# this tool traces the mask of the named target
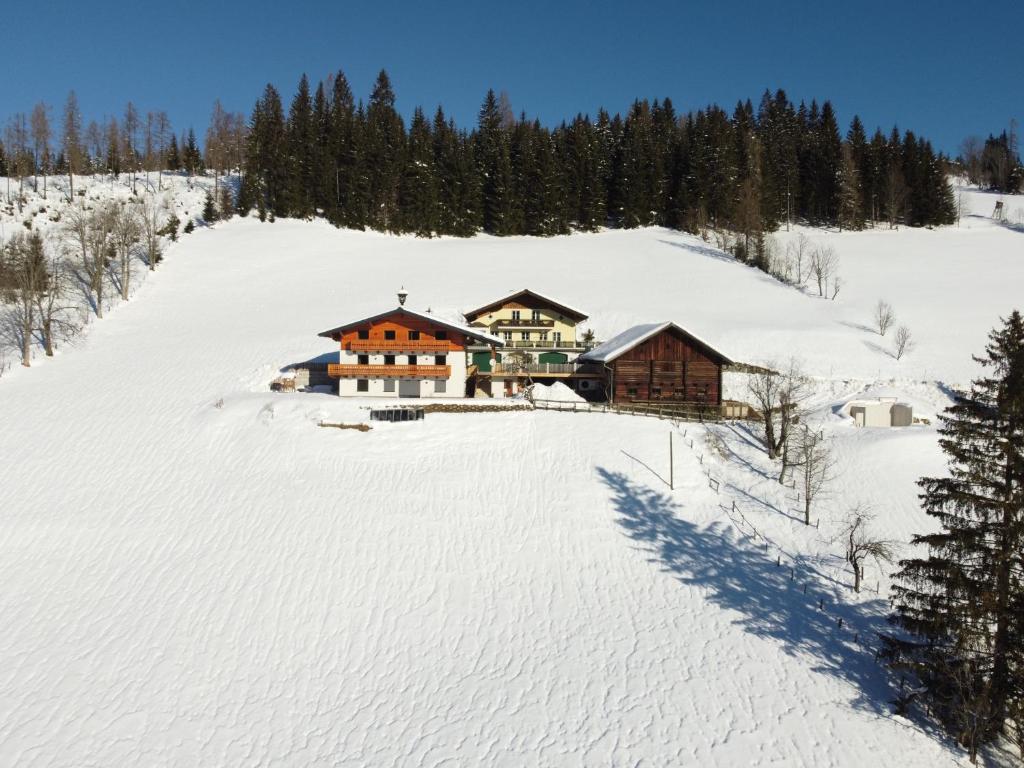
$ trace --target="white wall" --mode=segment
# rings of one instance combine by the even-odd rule
[[[466,353],[462,351],[453,351],[446,355],[446,365],[450,366],[450,377],[445,381],[444,392],[438,391],[438,379],[420,379],[420,398],[464,398],[467,374]],[[368,392],[357,392],[357,378],[340,378],[338,392],[339,396],[354,396],[399,398],[399,379],[390,379],[395,385],[392,392],[385,391],[385,379],[368,379]],[[342,365],[358,365],[359,354],[348,350],[341,350],[339,360]],[[417,358],[417,364],[426,365],[434,365],[435,354],[419,354]],[[384,354],[368,354],[368,365],[384,365]],[[395,356],[395,365],[408,365],[408,355],[400,354]]]

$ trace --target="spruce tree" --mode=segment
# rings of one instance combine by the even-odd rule
[[[166,164],[167,169],[171,171],[177,171],[181,170],[181,160],[179,152],[177,137],[172,133],[171,134],[167,151]]]
[[[502,117],[494,91],[489,89],[479,114],[478,128],[475,138],[475,152],[480,178],[482,202],[482,223],[484,231],[496,235],[506,235],[512,231],[512,170],[508,131],[502,121]]]
[[[369,201],[369,225],[380,231],[398,231],[399,220],[398,209],[398,191],[402,173],[405,138],[404,125],[395,108],[395,95],[386,71],[381,70],[376,81],[369,103],[366,118],[365,151]]]
[[[303,73],[290,108],[286,132],[285,163],[284,173],[286,181],[285,188],[280,191],[283,196],[281,214],[303,218],[312,216],[314,209],[313,201],[314,183],[314,152],[316,139],[313,120],[313,106],[307,77]]]
[[[434,149],[430,126],[421,109],[417,108],[414,113],[409,132],[405,163],[399,190],[399,224],[402,231],[414,233],[422,237],[431,237],[438,229],[438,194],[434,163]]]
[[[1002,730],[1009,711],[1019,707],[1024,689],[1024,631],[1020,610],[1024,602],[1024,318],[1015,310],[1001,327],[991,332],[984,356],[976,358],[985,371],[941,418],[940,444],[948,459],[949,477],[921,479],[923,508],[942,528],[936,533],[916,536],[913,543],[927,547],[926,555],[902,561],[895,592],[896,608],[892,621],[907,634],[886,637],[887,655],[894,667],[913,674],[920,686],[915,689],[933,713],[945,721],[974,757],[979,745],[996,737]]]

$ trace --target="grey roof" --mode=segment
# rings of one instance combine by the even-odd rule
[[[727,364],[734,362],[710,344],[699,337],[670,321],[665,322],[636,325],[618,334],[607,341],[580,356],[581,361],[605,363],[612,361],[652,337],[665,330],[673,329],[694,340],[718,357]]]

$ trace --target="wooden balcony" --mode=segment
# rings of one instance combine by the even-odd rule
[[[328,364],[328,376],[338,378],[435,378],[448,379],[451,374],[451,365],[404,365]]]
[[[493,326],[501,328],[507,327],[518,328],[550,328],[554,326],[554,321],[549,319],[519,318],[521,319],[498,319]]]
[[[346,344],[346,349],[353,352],[368,353],[376,352],[391,353],[433,354],[450,352],[451,348],[449,341],[411,340],[397,340],[372,339],[368,340],[355,340]]]

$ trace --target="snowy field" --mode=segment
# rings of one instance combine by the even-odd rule
[[[855,598],[834,537],[834,520],[857,501],[874,506],[882,532],[902,541],[931,524],[917,507],[915,478],[944,468],[933,427],[857,431],[842,414],[842,404],[879,382],[896,388],[927,418],[948,404],[947,388],[968,383],[988,330],[1024,297],[1024,233],[987,221],[994,196],[973,193],[974,211],[957,229],[804,234],[836,246],[845,285],[834,302],[782,285],[687,235],[658,229],[541,239],[420,240],[338,230],[319,222],[237,220],[184,237],[131,299],[54,358],[0,379],[0,625],[0,766],[700,765],[928,766],[967,764],[962,752],[916,724],[890,715],[891,684],[873,659],[873,633],[885,624],[887,576],[869,568],[868,591]],[[316,332],[390,307],[403,284],[414,308],[451,315],[517,288],[530,287],[588,311],[599,339],[636,322],[675,320],[746,363],[800,357],[816,380],[814,417],[833,442],[840,470],[810,529],[797,522],[792,491],[778,486],[753,434],[740,424],[704,428],[626,416],[538,411],[430,415],[422,422],[374,425],[369,433],[317,428],[317,422],[364,422],[368,403],[318,394],[272,394],[267,386],[284,366],[333,350]],[[888,299],[916,337],[916,349],[899,362],[869,326],[877,299]],[[667,486],[669,430],[675,442],[674,491]],[[743,397],[741,377],[731,376],[732,394]]]

